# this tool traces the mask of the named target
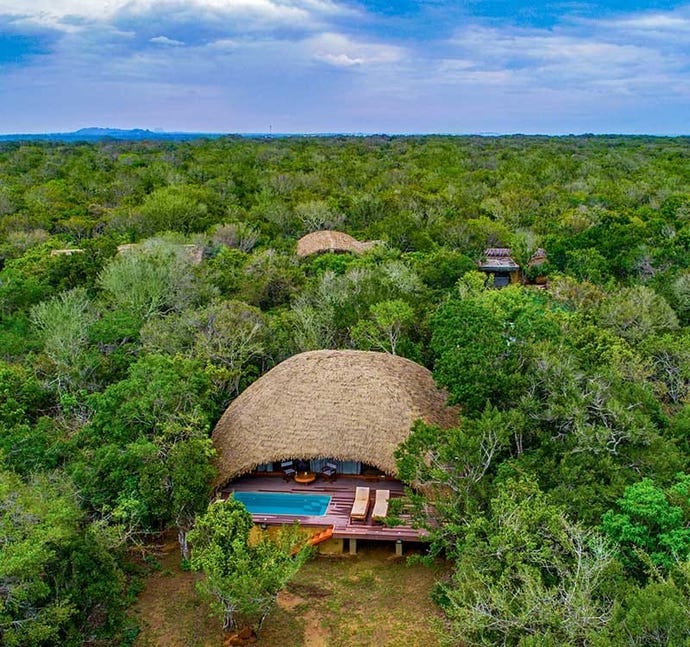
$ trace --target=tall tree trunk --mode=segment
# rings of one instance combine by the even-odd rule
[[[181,554],[183,559],[188,561],[190,557],[190,553],[189,548],[187,537],[187,528],[178,525],[178,540],[180,547]]]

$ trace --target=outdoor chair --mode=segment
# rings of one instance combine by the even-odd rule
[[[370,491],[368,487],[357,487],[356,490],[355,499],[351,510],[350,517],[351,520],[365,521],[366,519],[369,506],[369,497]]]
[[[337,464],[328,462],[321,470],[321,475],[326,479],[330,481],[334,481],[337,477]]]
[[[372,521],[381,521],[388,515],[388,507],[390,496],[390,491],[386,489],[377,489],[376,491],[374,507],[372,513]]]
[[[296,474],[296,469],[295,469],[293,461],[285,461],[281,463],[281,472],[282,470],[284,480],[288,481],[294,478]]]

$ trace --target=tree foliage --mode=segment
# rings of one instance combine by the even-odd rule
[[[675,483],[665,491],[650,479],[646,478],[627,487],[622,496],[617,502],[617,511],[609,510],[602,517],[602,529],[620,548],[625,564],[639,576],[643,575],[649,564],[667,571],[677,564],[685,562],[690,554],[690,476],[684,474],[678,476]]]
[[[508,480],[500,486],[486,513],[475,517],[468,525],[453,576],[451,585],[440,586],[438,595],[449,616],[453,634],[458,643],[476,645],[572,645],[593,644],[611,616],[611,603],[602,596],[603,583],[615,572],[613,553],[601,536],[573,524],[558,507],[552,504],[533,482]]]
[[[175,525],[185,554],[187,530],[206,504],[213,470],[210,431],[229,400],[272,366],[301,350],[359,348],[392,352],[424,364],[461,409],[457,426],[443,431],[419,422],[399,452],[401,476],[424,488],[410,493],[416,520],[430,529],[432,550],[473,568],[445,588],[455,633],[448,640],[532,644],[681,644],[687,640],[686,502],[675,474],[687,474],[690,448],[690,317],[690,159],[685,138],[615,137],[382,137],[230,138],[194,142],[8,143],[0,145],[0,447],[19,480],[9,480],[27,514],[2,518],[8,532],[25,533],[27,599],[32,598],[37,642],[92,642],[121,630],[120,553],[108,549],[110,533],[123,533],[130,542]],[[528,264],[538,247],[549,257],[546,290],[529,285],[492,290],[476,267],[487,247],[510,247],[528,283],[545,272]],[[307,231],[329,227],[378,244],[364,253],[296,257],[296,240]],[[583,564],[596,565],[601,532],[607,536],[623,565],[603,586],[580,587],[571,574],[579,541]],[[477,612],[480,593],[503,629],[488,629]],[[526,550],[511,563],[486,557],[503,545]],[[54,495],[30,503],[27,493],[41,483]],[[33,517],[55,541],[48,547],[27,519]],[[539,567],[538,544],[555,564],[552,570]],[[531,520],[518,491],[536,508]],[[85,619],[108,618],[93,631]],[[29,607],[2,609],[19,618]],[[599,623],[598,643],[590,631]]]
[[[250,532],[253,526],[251,516],[240,502],[230,499],[212,503],[205,514],[199,517],[189,537],[193,547],[192,567],[203,572],[206,578],[198,584],[200,590],[211,596],[214,601],[213,607],[222,619],[224,629],[248,626],[256,630],[260,629],[262,622],[274,604],[277,594],[297,571],[309,554],[309,547],[299,547],[299,535],[292,530],[284,529],[277,539],[262,537],[257,540],[250,539]]]
[[[98,279],[98,283],[111,307],[136,317],[141,323],[156,315],[182,310],[193,302],[195,294],[192,264],[186,251],[178,246],[156,241],[149,246],[140,250],[132,250],[118,256],[105,266]]]
[[[4,645],[79,645],[88,636],[92,639],[112,635],[122,618],[124,577],[114,558],[112,537],[99,526],[88,523],[78,505],[75,493],[67,480],[61,477],[48,476],[36,477],[26,484],[11,471],[1,470],[0,475],[0,534],[3,538],[0,548],[0,639]]]

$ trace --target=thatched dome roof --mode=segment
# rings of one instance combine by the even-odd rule
[[[298,240],[297,245],[297,255],[303,257],[322,252],[348,252],[359,254],[371,248],[376,242],[362,242],[345,233],[331,230],[320,230],[308,234]]]
[[[275,367],[255,382],[231,403],[213,431],[219,474],[216,484],[221,484],[266,462],[295,459],[330,458],[359,461],[375,466],[389,474],[396,474],[394,451],[408,436],[413,422],[418,419],[445,427],[457,424],[457,410],[446,406],[447,394],[436,386],[429,370],[405,358],[378,352],[322,350],[295,355]]]

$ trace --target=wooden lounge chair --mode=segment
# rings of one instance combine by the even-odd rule
[[[390,496],[390,491],[385,489],[377,489],[376,492],[374,507],[372,513],[372,521],[380,521],[387,516]]]
[[[321,475],[326,479],[330,481],[334,481],[337,476],[337,464],[329,462],[321,469]]]
[[[284,480],[288,481],[295,477],[296,473],[296,469],[295,469],[293,461],[285,461],[281,463],[281,472],[282,470]]]
[[[366,520],[369,504],[369,495],[370,491],[368,487],[356,487],[355,499],[350,514],[350,520],[357,520],[362,521]]]

